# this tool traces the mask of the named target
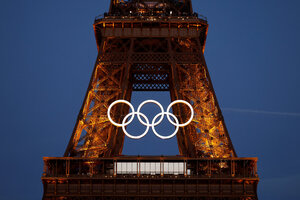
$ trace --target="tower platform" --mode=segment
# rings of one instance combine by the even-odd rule
[[[44,186],[44,200],[57,199],[248,199],[257,199],[256,191],[258,180],[256,164],[257,158],[230,158],[226,159],[208,158],[190,158],[179,156],[121,156],[123,157],[100,158],[49,157],[44,157],[44,173],[42,179]]]

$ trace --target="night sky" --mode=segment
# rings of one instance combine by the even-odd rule
[[[40,179],[43,171],[42,156],[62,156],[70,137],[87,88],[97,55],[97,49],[92,25],[96,16],[108,10],[109,0],[1,0],[0,9],[0,64],[1,112],[0,119],[1,127],[0,200],[33,200],[42,198],[42,183]],[[234,146],[239,157],[259,157],[258,167],[260,180],[258,188],[260,200],[299,199],[300,177],[299,141],[300,109],[299,79],[300,69],[300,18],[299,13],[300,1],[296,0],[225,0],[193,0],[194,11],[207,17],[210,25],[206,45],[205,56],[216,94],[224,115],[226,124]],[[162,141],[149,133],[143,140],[135,141],[126,138],[123,154],[177,155],[178,151],[176,139]],[[168,93],[136,93],[131,97],[135,107],[145,99],[158,99],[166,108],[170,101]],[[168,129],[172,132],[172,127],[165,126],[158,130]]]

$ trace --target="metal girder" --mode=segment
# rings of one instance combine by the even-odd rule
[[[71,139],[65,153],[65,156],[99,157],[104,156],[108,156],[112,154],[120,154],[124,138],[124,134],[121,133],[119,129],[115,129],[108,120],[106,115],[108,106],[114,101],[118,99],[125,99],[130,100],[131,93],[131,89],[124,85],[129,76],[128,65],[126,64],[106,64],[101,62],[101,56],[100,52],[91,79],[86,96],[79,114],[77,120]],[[131,42],[127,40],[112,40],[108,39],[103,41],[101,53],[108,53],[112,51],[127,55],[128,44]],[[120,115],[115,117],[119,118],[125,114],[127,108],[122,108],[117,107]],[[120,140],[122,144],[119,144]]]

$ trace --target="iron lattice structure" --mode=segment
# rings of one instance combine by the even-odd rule
[[[206,20],[199,18],[192,10],[191,1],[176,1],[172,0],[162,1],[134,0],[130,1],[111,1],[110,12],[103,18],[95,20],[94,27],[99,53],[89,86],[70,141],[64,156],[107,157],[121,155],[124,139],[124,134],[120,128],[115,127],[109,122],[106,114],[109,106],[113,101],[120,99],[130,100],[132,91],[170,91],[172,101],[179,99],[186,100],[192,104],[196,114],[192,123],[177,134],[179,150],[181,155],[192,157],[230,158],[236,155],[223,119],[209,75],[203,54],[208,26]],[[173,109],[174,114],[178,116],[181,121],[185,121],[189,111],[186,107],[177,105]],[[113,113],[120,113],[114,117],[119,122],[129,110],[126,106],[121,107],[115,106]]]
[[[63,158],[44,157],[44,172],[42,178],[44,189],[44,200],[61,199],[162,199],[251,200],[257,200],[257,185],[259,180],[256,167],[257,158],[238,158],[231,141],[214,91],[203,54],[204,54],[208,25],[206,19],[193,12],[191,0],[111,0],[109,12],[95,19],[94,28],[98,50],[98,55],[89,85],[71,137]],[[177,138],[180,156],[155,157],[143,156],[121,156],[125,136],[121,128],[113,126],[109,121],[107,115],[107,110],[110,104],[116,100],[123,99],[130,101],[132,91],[169,91],[172,101],[180,99],[189,102],[193,107],[195,114],[193,121],[187,126],[178,130]],[[173,112],[178,118],[181,123],[187,121],[190,115],[188,107],[177,104],[172,107]],[[119,104],[113,107],[114,121],[120,122],[129,111],[129,106]]]

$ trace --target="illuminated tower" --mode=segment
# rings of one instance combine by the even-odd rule
[[[60,158],[44,158],[45,164],[45,171],[42,178],[44,185],[44,199],[126,199],[178,199],[185,198],[196,199],[257,199],[256,189],[258,181],[256,170],[256,158],[238,158],[230,139],[209,75],[203,54],[204,52],[208,25],[206,19],[193,12],[191,0],[111,0],[109,12],[95,20],[94,27],[98,50],[98,56],[85,98],[64,156]],[[188,126],[179,129],[177,136],[178,145],[181,156],[167,157],[137,157],[121,156],[125,135],[121,128],[112,125],[107,116],[107,110],[111,103],[120,99],[130,101],[132,91],[170,91],[172,101],[180,99],[189,102],[192,106],[195,113],[193,120]],[[186,121],[190,112],[188,107],[181,105],[175,105],[172,112],[177,116],[180,122]],[[129,111],[129,106],[119,105],[113,107],[114,120],[120,122]]]

